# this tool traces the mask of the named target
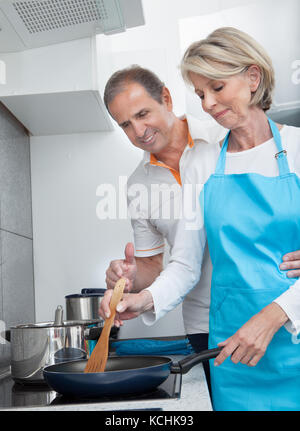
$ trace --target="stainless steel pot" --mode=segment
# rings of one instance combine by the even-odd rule
[[[80,294],[74,294],[65,296],[66,304],[66,314],[68,320],[91,321],[99,322],[104,320],[99,316],[99,310],[100,304],[106,290],[107,289],[82,289]]]
[[[102,327],[101,322],[95,327],[94,322],[66,321],[62,321],[62,307],[60,306],[56,311],[54,322],[47,322],[32,324],[23,324],[11,327],[9,333],[9,340],[11,344],[11,373],[14,380],[21,383],[44,383],[43,368],[49,365],[71,360],[86,359],[89,355],[89,339],[97,339],[101,333]],[[92,323],[93,327],[89,328]]]

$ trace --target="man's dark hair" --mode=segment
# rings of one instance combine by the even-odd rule
[[[159,103],[162,104],[162,91],[165,84],[158,78],[156,74],[149,70],[141,67],[137,65],[133,65],[129,67],[118,71],[113,74],[108,81],[105,87],[104,94],[104,103],[109,112],[108,106],[111,102],[118,94],[124,90],[127,84],[132,83],[137,83],[144,87],[150,96]]]

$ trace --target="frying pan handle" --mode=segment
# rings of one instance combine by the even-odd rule
[[[216,348],[202,351],[202,352],[189,355],[185,358],[181,360],[176,363],[171,365],[171,373],[181,374],[185,374],[194,366],[206,360],[208,360],[217,357],[220,352],[222,351],[223,347],[218,347],[220,348]]]

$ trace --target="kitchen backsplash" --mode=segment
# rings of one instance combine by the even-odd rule
[[[34,305],[33,249],[32,230],[30,163],[30,145],[28,133],[24,128],[7,110],[4,106],[0,103],[0,264],[0,373],[6,369],[10,362],[10,344],[4,339],[3,332],[15,324],[33,322],[35,314]]]

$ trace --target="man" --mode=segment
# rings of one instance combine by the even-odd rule
[[[112,289],[116,281],[121,277],[127,278],[127,291],[140,293],[146,297],[151,293],[143,290],[150,285],[163,269],[164,240],[168,241],[171,251],[174,244],[177,222],[176,213],[181,203],[181,175],[188,166],[190,160],[197,151],[197,142],[204,141],[214,143],[223,139],[226,133],[225,129],[210,120],[206,122],[187,117],[183,119],[176,117],[173,112],[172,99],[169,91],[155,74],[138,66],[133,66],[113,74],[105,88],[104,101],[109,113],[124,131],[133,145],[144,150],[144,158],[128,181],[128,191],[136,184],[142,184],[150,195],[154,185],[167,185],[175,192],[165,200],[156,198],[144,199],[140,196],[139,209],[131,219],[134,233],[135,249],[131,243],[127,244],[125,250],[125,259],[112,261],[106,273],[107,289]],[[199,283],[186,297],[183,303],[183,321],[187,335],[195,351],[207,350],[208,340],[208,323],[210,296],[211,263],[208,251],[206,248]],[[288,269],[300,268],[300,251],[285,256],[290,259],[285,263]],[[133,209],[133,202],[137,208],[135,194],[128,192],[129,209]],[[300,276],[300,270],[295,271],[290,276]],[[205,371],[208,378],[209,368],[205,363]],[[166,211],[170,217],[162,217]],[[121,317],[126,320],[126,313]],[[109,303],[104,301],[104,307]]]

